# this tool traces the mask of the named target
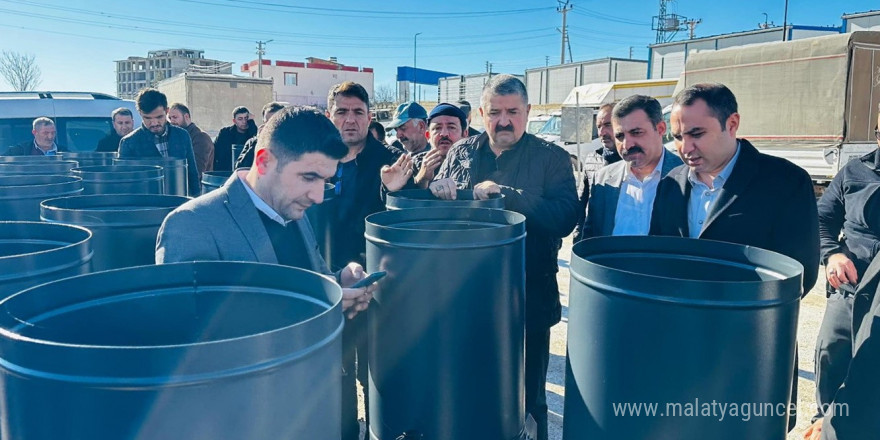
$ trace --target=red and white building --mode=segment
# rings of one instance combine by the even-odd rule
[[[262,60],[262,78],[272,78],[274,99],[294,105],[310,105],[322,108],[326,108],[328,92],[332,86],[347,81],[351,81],[361,84],[372,97],[373,93],[374,76],[373,69],[368,67],[347,66],[339,63],[333,58],[326,60],[310,57],[304,62]],[[255,78],[260,77],[259,60],[254,60],[241,66],[241,72]]]

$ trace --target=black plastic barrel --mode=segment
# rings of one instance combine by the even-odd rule
[[[229,178],[232,174],[232,171],[207,171],[202,174],[201,183],[201,194],[205,194],[222,186]]]
[[[788,406],[793,375],[802,268],[794,259],[762,249],[713,241],[666,237],[607,237],[584,240],[573,246],[567,341],[568,347],[563,438],[567,440],[586,439],[604,440],[661,438],[730,440],[746,438],[776,440],[786,439]]]
[[[187,178],[187,163],[186,159],[172,158],[118,158],[114,160],[114,164],[124,165],[159,166],[163,168],[164,178],[164,194],[170,195],[187,196],[188,181]]]
[[[244,149],[244,144],[231,144],[231,158],[230,169],[235,169],[235,164],[237,160],[243,151]]]
[[[162,194],[164,190],[164,177],[162,168],[157,166],[111,165],[101,165],[75,168],[71,171],[72,175],[81,177],[83,181],[83,195],[110,194]]]
[[[472,190],[457,190],[457,195],[455,200],[446,200],[437,198],[427,189],[413,189],[409,190],[402,190],[389,193],[386,198],[386,209],[406,209],[432,207],[457,208],[477,208],[504,209],[504,200],[502,195],[498,194],[493,194],[489,199],[483,200],[475,199],[474,195]]]
[[[325,188],[323,202],[317,205],[313,205],[306,210],[306,214],[313,229],[319,248],[321,254],[327,263],[329,267],[333,268],[332,255],[332,230],[331,225],[337,214],[339,199],[336,198],[335,191],[335,185],[330,183],[325,183]]]
[[[68,175],[72,169],[78,166],[77,161],[65,160],[36,160],[38,161],[12,162],[4,162],[0,163],[0,176],[5,175]]]
[[[96,195],[68,197],[45,200],[41,205],[41,218],[47,222],[71,224],[86,227],[93,232],[93,245],[95,256],[92,261],[94,271],[105,270],[151,264],[155,263],[155,248],[158,231],[166,215],[190,198],[179,196],[153,195],[117,194],[115,195]]]
[[[228,262],[196,262],[130,268],[65,279],[25,291],[0,303],[0,366],[0,425],[4,439],[48,440],[69,439],[171,439],[254,440],[301,439],[336,440],[340,438],[342,291],[332,280],[314,273],[285,266]]]
[[[119,156],[116,152],[99,152],[94,151],[90,152],[66,152],[62,153],[62,158],[69,160],[74,160],[78,162],[80,167],[103,166],[113,165],[113,160]]]
[[[70,225],[58,225],[36,222],[0,222],[0,299],[5,298],[17,292],[46,282],[77,275],[88,273],[92,254],[91,232],[84,228]],[[7,439],[16,437],[2,436]]]
[[[466,208],[423,208],[380,212],[366,217],[367,263],[369,272],[382,270],[388,273],[380,282],[370,309],[369,330],[369,383],[370,435],[372,440],[419,439],[525,439],[524,375],[525,269],[525,217],[517,213],[501,210]]]
[[[82,180],[78,177],[59,175],[27,175],[23,176],[0,176],[0,221],[40,221],[40,202],[46,199],[59,197],[80,195],[83,190]]]

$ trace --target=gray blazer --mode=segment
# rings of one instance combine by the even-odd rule
[[[591,185],[590,196],[587,208],[587,214],[582,229],[583,233],[579,239],[612,235],[614,229],[616,210],[627,164],[625,159],[598,169]],[[663,164],[660,173],[663,179],[671,170],[683,164],[678,155],[664,148]]]
[[[278,264],[273,246],[256,208],[242,183],[235,173],[220,188],[183,204],[166,217],[158,233],[155,258],[157,264],[193,261],[242,261]],[[311,267],[303,268],[324,274],[332,275],[318,249],[318,245],[308,218],[304,217],[294,222],[299,228],[309,252]]]

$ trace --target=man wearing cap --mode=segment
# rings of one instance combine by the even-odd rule
[[[411,154],[417,154],[428,150],[430,147],[424,134],[427,126],[426,120],[428,115],[424,108],[415,101],[402,104],[398,107],[395,117],[387,127],[396,129],[396,137],[400,144],[395,146],[403,149]]]
[[[402,155],[393,165],[382,167],[382,180],[385,187],[388,191],[395,191],[406,188],[426,188],[433,179],[436,171],[442,163],[451,147],[462,138],[466,137],[467,120],[465,114],[457,106],[447,103],[442,103],[432,109],[427,119],[428,123],[428,130],[425,135],[434,148],[414,155]]]

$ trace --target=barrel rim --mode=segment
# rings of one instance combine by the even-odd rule
[[[44,163],[23,161],[21,162],[0,162],[0,171],[4,170],[30,170],[38,168],[48,168],[53,171],[57,171],[60,169],[70,170],[78,166],[78,162],[74,160],[62,160],[49,160]],[[4,172],[3,175],[12,175],[12,172]]]
[[[436,203],[445,205],[444,208],[453,208],[464,207],[505,209],[505,196],[502,194],[491,194],[489,199],[485,200],[478,200],[473,197],[473,190],[457,189],[457,198],[454,200],[443,200],[434,196],[432,192],[428,189],[406,189],[390,192],[386,196],[386,208],[405,209],[420,208],[429,207],[422,205]],[[468,198],[460,198],[464,195],[470,196]]]
[[[162,167],[155,165],[97,165],[81,166],[71,169],[71,173],[81,176],[87,176],[111,174],[128,176],[129,175],[147,175],[150,177],[162,177]]]
[[[60,230],[65,229],[69,230],[73,229],[78,231],[85,236],[75,242],[66,244],[65,246],[57,247],[36,252],[6,256],[0,255],[0,264],[11,261],[15,258],[20,258],[26,255],[40,256],[75,248],[84,245],[92,239],[93,235],[92,231],[87,228],[77,225],[51,223],[35,221],[0,221],[0,241],[6,237],[2,234],[4,227],[12,224],[36,226],[39,229],[53,229]],[[33,239],[38,237],[29,237]]]
[[[154,345],[115,345],[81,344],[54,341],[24,336],[12,331],[5,325],[0,322],[0,337],[22,343],[63,348],[118,351],[135,350],[156,350],[214,346],[239,342],[258,337],[272,336],[315,321],[326,318],[332,313],[339,313],[340,327],[345,322],[341,312],[342,303],[342,289],[330,276],[299,268],[274,264],[238,261],[193,261],[122,268],[84,274],[48,282],[18,292],[0,301],[0,310],[3,310],[15,301],[20,300],[26,295],[38,294],[43,290],[59,286],[72,285],[83,279],[99,280],[103,278],[110,279],[124,275],[128,272],[148,270],[155,272],[181,270],[189,265],[194,277],[198,269],[214,265],[227,265],[231,274],[235,269],[248,268],[252,270],[264,270],[301,272],[319,277],[324,285],[333,289],[334,299],[324,305],[325,309],[309,318],[263,332],[228,338],[178,344]],[[172,287],[157,287],[151,290],[142,290],[138,292],[139,296],[155,295],[158,290],[166,290]],[[109,283],[102,283],[105,291],[113,291]],[[149,281],[164,280],[163,276],[149,277]],[[129,294],[133,292],[116,292],[115,296]],[[192,286],[192,284],[179,284],[177,288]],[[267,288],[265,290],[279,290]],[[312,297],[315,302],[320,301]]]
[[[78,225],[108,226],[107,221],[112,221],[113,217],[120,216],[124,217],[128,224],[151,224],[162,221],[168,213],[191,199],[190,197],[164,194],[92,194],[50,198],[40,202],[40,216],[42,220],[49,222],[73,222]],[[137,213],[139,222],[132,222],[131,215],[119,210],[99,209],[103,206],[126,206],[124,201],[131,201],[140,202],[141,205],[135,204],[131,206]],[[70,218],[84,212],[92,216],[100,216],[100,223],[83,222]],[[158,213],[161,218],[149,218],[150,214]],[[115,222],[108,224],[114,226],[121,226]],[[82,206],[75,207],[76,202],[82,203]],[[108,203],[100,203],[106,200]]]
[[[449,246],[466,247],[482,247],[521,239],[526,236],[526,217],[518,212],[499,209],[464,207],[432,207],[427,208],[389,210],[372,214],[366,217],[365,237],[369,242],[389,244],[400,247],[414,247],[423,248],[427,246],[440,248]],[[499,221],[495,225],[470,229],[460,230],[423,228],[415,229],[396,226],[397,224],[415,221],[437,221],[438,225],[442,220],[466,220],[486,222]],[[399,221],[390,224],[381,224],[388,218]],[[496,219],[505,219],[503,223]]]
[[[0,194],[9,190],[10,195],[0,195],[0,199],[17,199],[16,194],[20,194],[24,188],[33,189],[42,189],[63,188],[67,186],[76,186],[77,188],[73,192],[82,191],[82,178],[78,176],[74,176],[57,174],[48,174],[44,175],[36,174],[31,174],[27,175],[0,175]],[[7,179],[14,182],[20,182],[23,180],[39,180],[48,181],[45,183],[40,183],[17,185],[4,185],[3,181]],[[41,191],[38,195],[42,195],[45,191]]]
[[[713,240],[666,236],[606,236],[589,238],[574,244],[571,253],[570,275],[571,283],[577,282],[593,286],[605,286],[601,289],[610,293],[656,301],[686,304],[696,306],[713,306],[736,307],[763,306],[800,300],[801,294],[793,295],[789,298],[779,296],[767,298],[772,293],[788,292],[781,287],[798,284],[797,292],[801,293],[803,267],[797,260],[779,253],[757,247]],[[584,248],[596,248],[607,247],[605,251],[586,255],[611,255],[615,253],[649,253],[661,255],[698,258],[736,266],[753,266],[775,276],[774,278],[762,280],[716,280],[684,279],[658,275],[638,273],[596,263],[583,255]],[[773,292],[769,292],[765,289],[752,289],[765,297],[743,298],[738,304],[729,299],[705,299],[682,296],[659,295],[645,293],[646,287],[657,290],[670,283],[675,283],[679,286],[691,285],[717,289],[721,291],[732,286],[739,289],[751,286],[774,287]],[[740,260],[728,261],[721,258],[725,255],[740,256]],[[669,249],[690,251],[686,254],[672,253]],[[714,248],[712,255],[706,249],[710,246]]]

